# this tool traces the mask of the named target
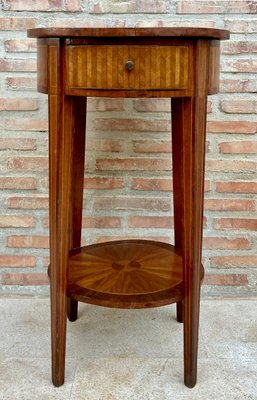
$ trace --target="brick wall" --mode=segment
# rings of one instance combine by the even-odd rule
[[[257,178],[256,170],[257,162],[257,78],[257,1],[250,1],[88,0],[2,0],[0,15],[1,42],[0,49],[0,209],[0,257],[1,291],[5,293],[41,293],[47,291],[46,267],[49,261],[48,248],[47,115],[47,97],[36,92],[36,53],[35,41],[26,38],[26,29],[31,27],[70,26],[196,26],[226,28],[231,31],[231,40],[222,44],[220,95],[209,96],[208,113],[207,161],[205,193],[204,261],[206,275],[203,293],[210,295],[256,295],[257,259],[257,218],[256,214]],[[107,239],[130,237],[156,238],[165,241],[173,241],[172,194],[170,151],[170,106],[167,100],[157,100],[89,99],[89,114],[85,185],[86,191],[83,227],[84,243],[98,242]]]

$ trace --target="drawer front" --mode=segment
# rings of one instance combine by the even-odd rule
[[[185,46],[124,46],[120,45],[116,46],[110,45],[69,45],[66,49],[66,80],[68,88],[103,89],[120,90],[124,89],[137,90],[146,90],[185,89],[189,88],[189,49]],[[128,61],[133,62],[128,65]]]

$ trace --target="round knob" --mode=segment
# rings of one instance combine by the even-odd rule
[[[125,63],[125,68],[129,71],[130,71],[134,68],[134,64],[132,60],[131,62],[130,60]]]

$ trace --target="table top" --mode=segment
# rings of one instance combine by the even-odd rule
[[[177,38],[181,37],[190,38],[203,38],[223,40],[229,38],[229,31],[221,29],[207,28],[170,27],[154,28],[81,28],[57,28],[36,28],[28,30],[28,37],[40,38],[61,37],[71,38],[74,37],[146,37],[169,37]]]

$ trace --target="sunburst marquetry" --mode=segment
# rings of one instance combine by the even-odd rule
[[[180,256],[173,246],[162,243],[147,241],[130,240],[128,241],[118,241],[84,247],[71,253],[69,260],[69,291],[71,296],[73,292],[79,293],[86,298],[90,292],[91,296],[96,304],[108,305],[112,306],[111,302],[113,301],[116,307],[120,302],[122,307],[135,307],[140,308],[147,303],[151,306],[155,306],[156,300],[161,294],[161,301],[167,304],[174,301],[174,296],[178,297],[182,296],[181,290],[182,284],[182,260]]]

